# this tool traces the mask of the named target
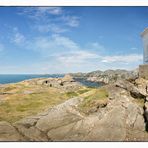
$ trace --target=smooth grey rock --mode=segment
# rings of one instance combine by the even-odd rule
[[[111,111],[104,115],[104,118],[95,124],[94,128],[92,130],[88,135],[88,137],[86,134],[85,140],[88,141],[122,141],[124,140],[126,136],[126,132],[125,121],[125,109],[121,107],[115,107],[115,108],[111,110]]]
[[[136,120],[134,124],[134,129],[142,132],[143,131],[145,131],[145,123],[143,115],[139,114],[141,115],[138,114]]]
[[[1,121],[0,124],[0,141],[23,141],[26,139],[21,135],[20,135],[18,131],[9,123],[5,121]]]
[[[48,137],[54,141],[84,141],[85,136],[88,135],[89,131],[90,133],[92,129],[93,128],[95,123],[100,120],[99,119],[97,116],[89,116],[84,119],[76,122],[74,122],[73,123],[63,126],[59,127],[55,129],[51,129],[48,133]]]
[[[53,128],[55,128],[72,123],[73,122],[75,122],[80,120],[84,117],[80,114],[80,112],[75,109],[75,108],[80,101],[80,98],[75,98],[71,99],[59,105],[58,105],[50,110],[48,114],[48,115],[41,117],[38,121],[36,125],[36,127],[42,131],[46,132],[47,131],[48,131]]]
[[[134,128],[132,129],[144,131],[145,129],[145,124],[143,114],[144,113],[143,109],[138,106],[137,104],[131,103],[130,103],[127,108],[127,114],[126,123],[129,128]]]
[[[75,124],[75,122],[64,126],[58,127],[59,128],[49,130],[49,132],[47,134],[49,139],[51,139],[53,141],[63,141],[63,140],[66,136],[67,134],[71,133],[71,130]]]
[[[18,131],[24,135],[28,140],[29,141],[48,141],[48,139],[46,135],[47,134],[45,134],[39,130],[35,127],[34,126],[32,127],[26,128],[25,126],[16,124],[15,126],[18,130]]]
[[[107,84],[109,83],[111,84],[121,79],[124,80],[135,80],[138,76],[138,69],[137,69],[133,71],[122,70],[118,69],[119,70],[113,70],[99,71],[101,70],[91,72],[89,73],[77,73],[69,74],[75,78],[81,78],[85,79],[89,81],[98,82],[103,82]]]
[[[131,83],[125,80],[121,80],[121,81],[116,82],[115,86],[116,84],[116,86],[124,89],[130,92],[132,97],[140,99],[145,99],[146,98],[145,93],[144,95],[141,91],[140,93],[140,90]]]

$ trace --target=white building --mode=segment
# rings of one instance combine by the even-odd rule
[[[143,56],[143,62],[144,64],[148,64],[148,28],[146,28],[141,34],[141,35],[143,42],[144,49]]]

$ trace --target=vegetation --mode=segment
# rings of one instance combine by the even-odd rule
[[[67,92],[66,94],[69,98],[73,97],[78,96],[78,93],[76,92],[71,91],[73,92]]]
[[[91,90],[91,88],[87,88],[85,87],[83,88],[82,88],[76,91],[67,92],[66,95],[69,97],[75,97],[85,93]]]
[[[99,89],[94,89],[92,90],[92,94],[85,97],[84,98],[83,102],[79,105],[79,109],[85,113],[88,113],[90,110],[95,109],[97,108],[106,106],[107,103],[108,93],[105,88],[97,88]]]
[[[77,96],[82,95],[86,92],[90,90],[89,88],[83,87],[78,90],[74,92],[63,92],[62,90],[52,87],[45,86],[41,85],[26,85],[22,83],[19,83],[15,84],[11,84],[6,87],[2,89],[0,89],[1,95],[0,93],[0,98],[4,98],[0,100],[0,118],[1,122],[2,120],[10,122],[14,122],[24,117],[34,115],[56,105],[61,103],[70,98]],[[6,94],[1,94],[4,93]]]
[[[98,101],[104,100],[101,103],[102,106],[107,100],[108,95],[106,90],[103,88],[98,88],[100,89],[85,87],[81,87],[76,91],[65,92],[61,90],[56,88],[43,85],[37,85],[33,84],[29,85],[28,84],[23,82],[23,83],[12,84],[6,85],[2,88],[0,88],[0,121],[4,120],[12,123],[24,117],[34,115],[47,109],[61,103],[70,98],[80,96],[84,98],[84,100],[80,106],[81,110],[86,111],[87,111],[93,107],[97,107],[99,102],[96,101],[100,100]]]

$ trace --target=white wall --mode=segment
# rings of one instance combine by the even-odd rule
[[[143,41],[144,52],[143,55],[143,60],[144,64],[148,64],[148,32],[142,37]]]

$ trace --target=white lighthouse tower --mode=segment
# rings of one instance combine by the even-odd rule
[[[148,28],[146,28],[141,34],[141,35],[143,42],[144,51],[143,52],[143,65],[140,65],[139,68],[139,77],[146,79],[148,79]]]
[[[143,56],[143,62],[144,64],[148,64],[148,28],[146,28],[142,33],[141,35],[143,42],[144,49]]]

